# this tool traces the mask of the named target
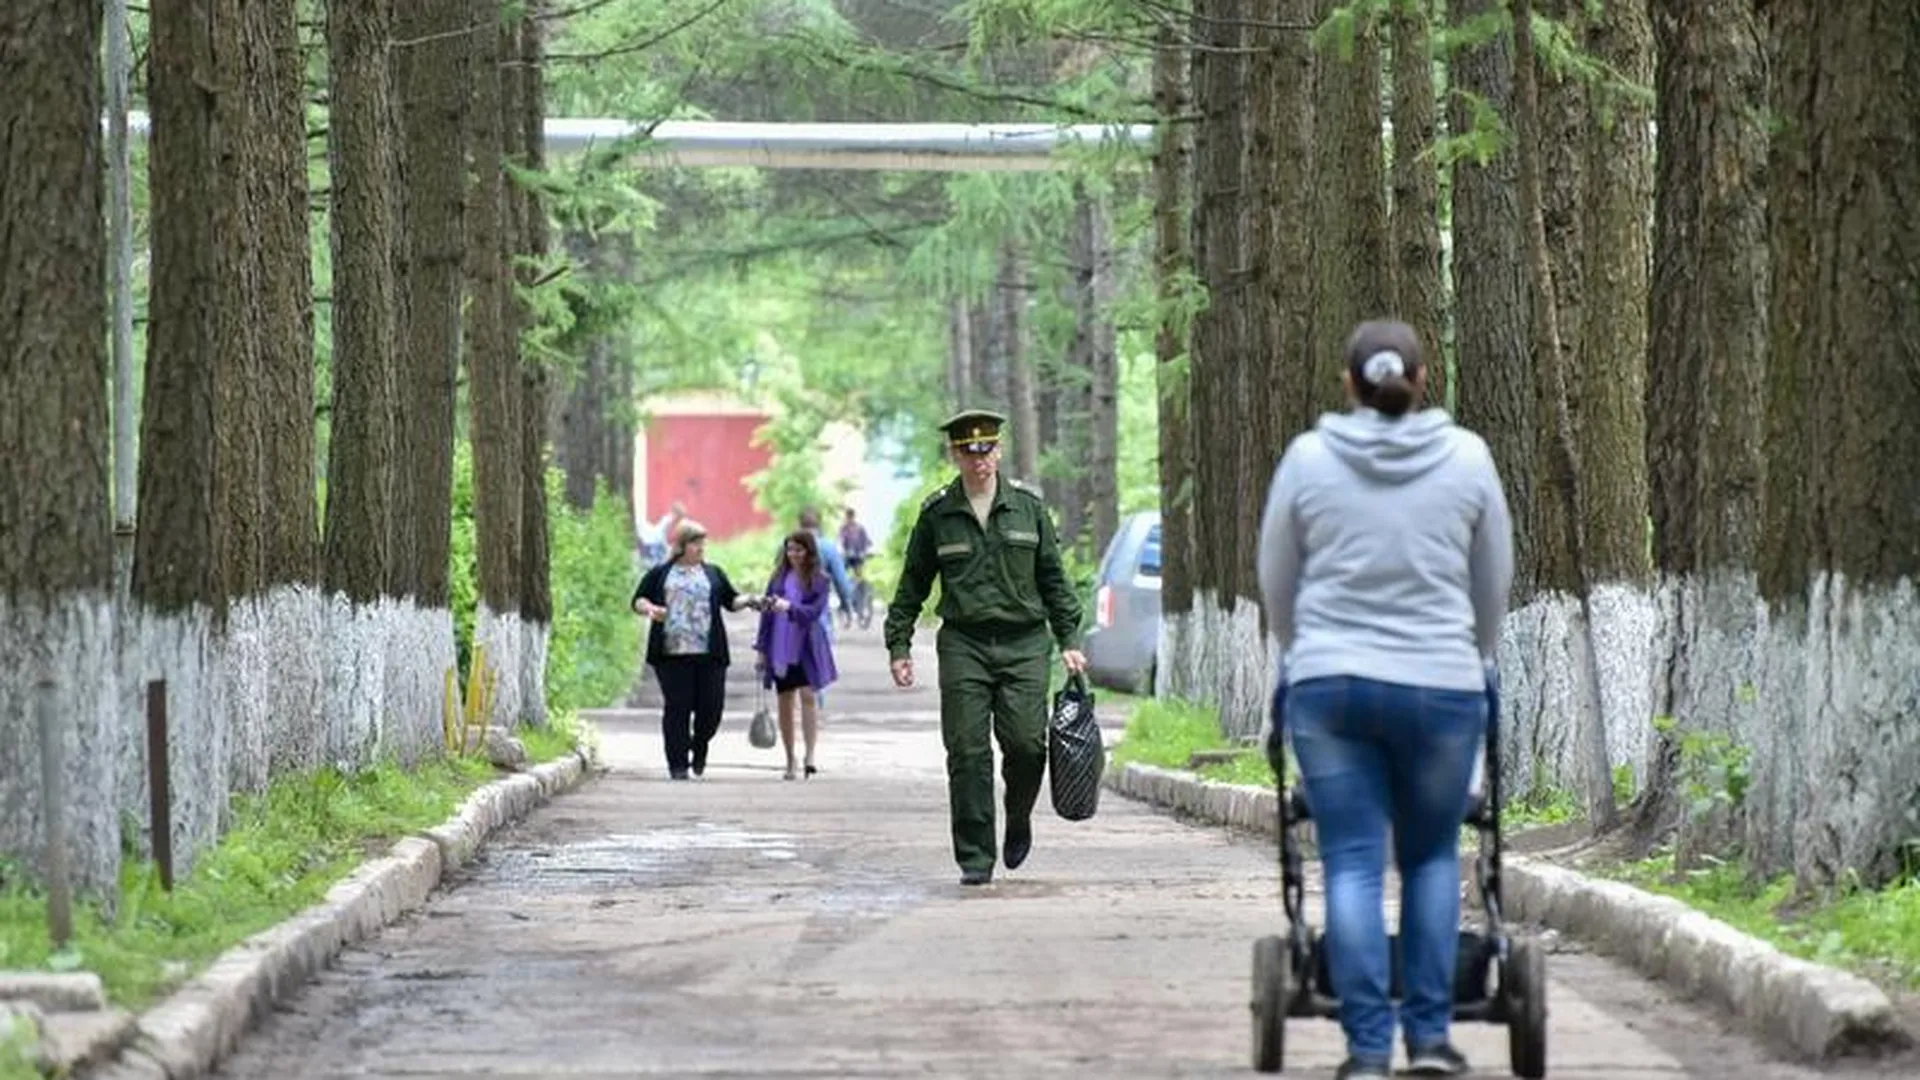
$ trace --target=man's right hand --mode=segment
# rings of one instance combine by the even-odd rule
[[[912,686],[914,681],[913,662],[907,658],[901,658],[891,661],[891,673],[895,685],[900,688],[907,688]]]

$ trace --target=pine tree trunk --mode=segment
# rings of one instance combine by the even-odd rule
[[[392,0],[329,0],[327,26],[330,82],[329,147],[332,199],[333,300],[333,399],[323,560],[326,591],[347,604],[333,610],[327,709],[332,729],[332,760],[363,764],[371,761],[387,737],[412,729],[417,719],[395,714],[387,683],[395,628],[391,609],[381,604],[392,572],[396,462],[397,334],[400,324],[394,252],[398,231],[392,87],[388,48],[392,33]]]
[[[259,639],[264,643],[268,704],[265,709],[268,774],[317,767],[325,751],[324,729],[313,721],[321,709],[322,663],[313,643],[324,637],[317,584],[320,542],[316,482],[314,325],[306,115],[306,58],[300,42],[296,0],[263,0],[244,7],[251,88],[257,95],[252,166],[258,182],[251,195],[259,200],[254,236],[249,238],[264,277],[258,310],[263,441],[263,503],[267,507],[262,538],[263,582],[267,589]]]
[[[1793,788],[1792,867],[1804,882],[1831,883],[1856,873],[1870,886],[1897,872],[1911,838],[1914,777],[1920,774],[1920,730],[1912,723],[1913,673],[1920,664],[1920,625],[1911,584],[1920,570],[1920,472],[1897,465],[1914,461],[1911,420],[1920,408],[1920,218],[1920,143],[1913,135],[1920,112],[1920,23],[1909,4],[1882,2],[1839,5],[1773,0],[1775,144],[1781,154],[1772,213],[1803,215],[1775,232],[1773,310],[1774,422],[1769,431],[1765,594],[1771,613],[1766,681],[1756,693],[1775,739],[1756,748],[1755,782],[1770,786],[1785,771]]]
[[[45,868],[41,750],[35,719],[38,681],[52,680],[54,711],[64,726],[65,804],[72,882],[76,890],[111,892],[121,865],[117,798],[121,721],[115,696],[114,574],[110,523],[105,330],[107,323],[102,137],[101,14],[98,5],[67,0],[12,0],[0,6],[0,67],[7,71],[0,104],[0,295],[0,656],[0,834],[0,850],[41,874]],[[177,49],[179,17],[163,3],[153,22],[157,40]],[[204,549],[189,552],[190,586],[210,587],[210,558]],[[168,78],[155,82],[172,121],[178,111]],[[182,476],[188,494],[202,492],[201,511],[211,509],[207,486]],[[179,66],[155,49],[155,75]],[[158,591],[160,565],[148,563],[146,585]],[[210,388],[201,387],[203,420],[210,411]],[[180,328],[190,334],[205,323],[188,318]],[[175,303],[188,285],[183,280],[166,298]],[[165,311],[158,293],[150,311]]]
[[[967,406],[974,396],[973,320],[969,304],[963,298],[956,296],[948,301],[948,315],[947,388],[949,404],[956,411]]]
[[[1392,64],[1392,137],[1390,229],[1394,272],[1394,310],[1417,332],[1427,358],[1426,396],[1429,403],[1445,406],[1448,390],[1442,343],[1446,317],[1446,297],[1442,277],[1438,174],[1431,152],[1437,135],[1438,111],[1434,85],[1431,16],[1427,3],[1397,3],[1390,16]]]
[[[1081,441],[1086,449],[1081,494],[1086,531],[1082,548],[1092,558],[1098,558],[1117,530],[1119,513],[1118,466],[1118,362],[1113,310],[1115,285],[1112,252],[1105,210],[1097,199],[1082,192],[1076,206],[1076,233],[1081,239],[1081,256],[1086,260],[1085,310],[1087,379],[1081,423],[1085,432]]]
[[[1341,381],[1345,340],[1360,321],[1379,316],[1391,303],[1385,172],[1381,136],[1381,68],[1379,44],[1371,16],[1358,16],[1351,55],[1323,50],[1315,67],[1314,97],[1315,196],[1314,211],[1314,333],[1311,374],[1300,427],[1307,427],[1320,413],[1345,407]],[[1345,0],[1320,0],[1322,21],[1342,6]]]
[[[1595,623],[1591,597],[1591,569],[1585,541],[1581,468],[1574,430],[1541,193],[1541,111],[1537,89],[1530,0],[1516,0],[1513,8],[1515,91],[1514,126],[1520,177],[1520,198],[1525,237],[1524,247],[1531,297],[1532,346],[1535,357],[1546,357],[1550,399],[1554,404],[1557,487],[1566,516],[1583,625],[1577,629],[1576,657],[1585,661],[1581,752],[1577,756],[1584,766],[1581,772],[1589,824],[1596,832],[1611,828],[1617,818],[1610,768],[1611,758],[1600,692],[1601,682],[1593,630]]]
[[[1748,744],[1759,742],[1753,698],[1739,689],[1755,683],[1761,622],[1753,581],[1761,516],[1769,264],[1766,234],[1765,42],[1752,0],[1656,0],[1651,22],[1658,50],[1658,142],[1646,410],[1654,550],[1666,615],[1652,711],[1682,724],[1681,732],[1657,735],[1632,819],[1639,850],[1650,850],[1681,829],[1676,854],[1685,865],[1700,851],[1725,849],[1731,823],[1690,814],[1680,774],[1682,731],[1719,731]],[[1790,841],[1791,809],[1781,819],[1779,799],[1763,796],[1750,802],[1748,821]],[[1775,842],[1762,839],[1746,850],[1762,853]]]
[[[1245,595],[1245,553],[1239,543],[1241,501],[1255,484],[1239,445],[1249,424],[1245,368],[1252,363],[1249,298],[1250,180],[1245,112],[1248,72],[1246,18],[1253,8],[1239,0],[1219,0],[1194,8],[1194,33],[1203,45],[1192,64],[1199,123],[1195,137],[1195,264],[1209,300],[1195,322],[1190,368],[1193,399],[1195,501],[1193,506],[1195,603],[1181,665],[1188,669],[1190,696],[1217,706],[1225,732],[1236,735],[1256,733],[1265,721],[1268,692],[1259,604]]]
[[[1534,370],[1528,350],[1529,325],[1514,155],[1508,145],[1483,162],[1466,157],[1453,163],[1452,220],[1457,365],[1455,395],[1460,422],[1486,439],[1504,485],[1514,521],[1531,521],[1537,484]],[[1474,131],[1473,99],[1483,100],[1503,117],[1512,116],[1513,64],[1509,40],[1503,35],[1459,51],[1451,64],[1454,91],[1449,125],[1455,134]],[[1516,562],[1513,602],[1517,608],[1532,598],[1537,564],[1535,540],[1530,529],[1516,528],[1514,537]],[[1449,7],[1455,28],[1462,28],[1498,9],[1498,0],[1453,0]],[[1531,755],[1507,755],[1517,765]],[[1517,767],[1513,780],[1525,779]]]
[[[542,361],[535,356],[521,359],[521,557],[520,612],[523,634],[520,719],[531,726],[547,724],[545,670],[552,613],[546,492],[547,461],[546,428],[548,376]],[[524,7],[517,28],[519,64],[504,75],[519,81],[519,151],[524,169],[535,174],[544,167],[541,18],[541,0],[533,0]],[[548,252],[549,230],[545,207],[534,187],[518,188],[520,254],[536,268]],[[520,309],[522,323],[532,322],[532,311],[523,305]],[[523,285],[532,288],[534,269],[523,274]]]
[[[1039,483],[1039,425],[1037,409],[1034,364],[1028,344],[1028,326],[1024,316],[1029,294],[1027,270],[1018,248],[1010,241],[1002,246],[1000,260],[998,302],[1005,341],[1012,451],[1011,460],[1014,475],[1030,482]]]
[[[470,78],[471,166],[474,183],[469,195],[467,261],[468,296],[466,333],[469,421],[474,467],[478,605],[474,618],[473,646],[483,685],[490,685],[489,721],[510,727],[518,718],[521,633],[519,627],[519,552],[521,541],[521,433],[518,422],[519,375],[512,314],[513,288],[507,260],[515,245],[504,166],[507,151],[506,120],[519,114],[509,111],[502,62],[503,32],[497,0],[473,0],[468,24],[473,27]]]
[[[1162,534],[1161,638],[1157,651],[1155,693],[1184,693],[1184,643],[1193,612],[1193,452],[1191,431],[1188,332],[1182,277],[1191,271],[1186,190],[1191,157],[1186,125],[1170,122],[1187,109],[1186,56],[1173,25],[1166,24],[1156,38],[1153,68],[1154,109],[1159,121],[1152,167],[1155,289],[1158,306],[1155,341],[1159,479]]]
[[[136,689],[147,677],[169,680],[171,782],[182,797],[174,808],[174,850],[187,852],[216,835],[229,784],[228,716],[221,701],[222,669],[214,623],[224,610],[216,476],[219,448],[215,423],[221,323],[218,304],[224,262],[218,240],[234,171],[221,166],[229,135],[220,129],[221,109],[202,86],[208,74],[223,71],[215,33],[224,11],[211,0],[161,5],[150,21],[150,95],[153,128],[150,145],[151,281],[139,469],[139,517],[131,595],[142,607],[136,625],[123,628]],[[184,657],[167,671],[148,657]],[[129,789],[144,794],[143,769]]]
[[[1236,441],[1244,475],[1237,510],[1237,547],[1246,553],[1256,550],[1269,480],[1287,441],[1312,422],[1307,405],[1317,394],[1312,382],[1319,368],[1312,355],[1315,231],[1314,82],[1316,65],[1310,31],[1316,0],[1286,0],[1273,12],[1272,25],[1256,27],[1249,114],[1252,124],[1250,169],[1253,216],[1251,257],[1254,320],[1249,348],[1253,361],[1244,368],[1242,389],[1247,409],[1244,438]],[[1257,559],[1241,558],[1236,591],[1258,600]]]
[[[1648,494],[1645,461],[1645,392],[1652,197],[1651,107],[1622,92],[1601,99],[1601,114],[1591,128],[1587,145],[1582,326],[1578,415],[1591,568],[1596,584],[1622,583],[1641,588],[1650,575],[1647,535]],[[1652,32],[1647,7],[1637,4],[1609,4],[1590,25],[1589,44],[1593,56],[1637,87],[1652,87],[1654,79]]]
[[[403,409],[396,441],[405,464],[396,477],[405,494],[395,501],[418,519],[395,576],[396,595],[413,597],[424,608],[445,608],[450,601],[448,584],[452,478],[463,289],[465,169],[469,35],[458,33],[469,16],[469,0],[415,0],[397,7],[396,85],[403,142],[403,212],[409,248],[407,270],[401,282],[406,300],[405,351],[401,374]]]

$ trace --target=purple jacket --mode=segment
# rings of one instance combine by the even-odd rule
[[[830,585],[824,573],[817,576],[811,588],[805,587],[791,571],[783,569],[768,584],[768,594],[785,598],[792,606],[784,613],[762,612],[754,649],[766,658],[766,669],[762,677],[763,685],[772,687],[776,677],[796,663],[804,663],[810,675],[809,684],[819,690],[837,680],[837,671],[823,620],[829,607]]]

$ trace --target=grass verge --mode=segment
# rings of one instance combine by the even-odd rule
[[[40,1080],[42,1075],[35,1061],[35,1050],[36,1038],[24,1019],[0,1020],[0,1080]]]
[[[546,764],[578,749],[585,749],[591,758],[598,751],[598,730],[592,723],[571,710],[552,713],[547,727],[523,729],[517,733],[534,764]]]
[[[1236,749],[1222,731],[1215,709],[1172,699],[1145,699],[1132,711],[1121,740],[1113,748],[1111,758],[1115,768],[1130,762],[1185,771],[1194,752]],[[1207,780],[1272,787],[1276,780],[1262,750],[1249,748],[1240,750],[1230,761],[1205,765],[1196,771]],[[1289,760],[1289,775],[1294,771]]]
[[[1920,990],[1920,874],[1911,873],[1883,889],[1848,888],[1829,898],[1810,900],[1800,895],[1790,874],[1761,881],[1736,860],[1709,859],[1697,868],[1679,869],[1669,851],[1647,859],[1601,868],[1609,876],[1676,899],[1800,958],[1849,969],[1875,980],[1909,990]]]
[[[0,873],[0,967],[35,970],[92,970],[100,975],[113,1004],[138,1011],[189,978],[231,946],[313,904],[366,857],[382,854],[390,842],[444,822],[467,795],[497,774],[483,758],[433,761],[409,771],[388,763],[349,776],[332,769],[277,780],[263,795],[234,797],[228,829],[216,845],[203,852],[171,893],[164,891],[152,863],[128,863],[122,872],[116,913],[108,919],[97,904],[80,905],[74,914],[74,940],[55,953],[46,930],[46,898],[18,873]],[[529,752],[564,753],[578,726],[531,738]]]

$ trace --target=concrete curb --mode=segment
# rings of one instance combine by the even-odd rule
[[[95,1080],[188,1080],[207,1075],[263,1015],[326,967],[344,947],[366,939],[425,902],[448,871],[465,863],[492,832],[521,818],[544,801],[572,789],[586,775],[590,762],[578,752],[485,785],[471,794],[451,820],[422,834],[397,841],[386,856],[363,864],[331,888],[321,902],[227,950],[208,969],[140,1016],[133,1040],[112,1062],[87,1074]]]
[[[1912,1046],[1913,1034],[1904,1029],[1889,998],[1879,987],[1859,976],[1792,957],[1675,899],[1537,860],[1509,854],[1504,860],[1504,895],[1512,916],[1585,940],[1651,976],[1724,1008],[1757,1031],[1810,1058],[1827,1059],[1853,1054],[1871,1054]],[[1275,835],[1278,823],[1278,794],[1271,789],[1206,780],[1188,772],[1130,763],[1106,772],[1106,786],[1120,795],[1210,823]]]

